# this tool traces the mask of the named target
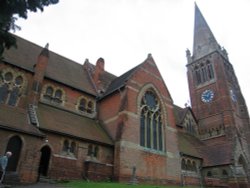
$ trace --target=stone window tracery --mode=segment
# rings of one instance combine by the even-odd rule
[[[18,103],[19,99],[22,94],[27,83],[27,82],[23,74],[19,72],[15,72],[14,70],[7,68],[9,69],[5,69],[0,72],[0,103],[4,103],[9,105],[12,106],[16,106]]]
[[[193,159],[183,158],[182,157],[181,164],[181,169],[185,171],[188,171],[197,173],[197,164]]]
[[[79,98],[76,107],[77,105],[77,110],[80,112],[89,114],[93,114],[94,112],[94,102],[90,99],[88,99],[82,96],[82,97]]]
[[[161,111],[160,104],[154,92],[150,90],[147,90],[141,100],[140,109],[141,109],[140,124],[140,145],[147,148],[159,151],[163,151],[163,133],[162,116]]]
[[[99,151],[99,147],[96,145],[89,144],[88,147],[88,153],[87,154],[88,156],[97,158]]]
[[[64,155],[75,156],[76,152],[76,143],[73,141],[66,139],[63,141],[62,154]]]
[[[59,104],[63,104],[65,96],[65,93],[63,89],[58,87],[53,86],[53,85],[48,84],[46,85],[45,85],[42,93],[43,93],[42,95],[44,100],[51,103],[61,105]]]

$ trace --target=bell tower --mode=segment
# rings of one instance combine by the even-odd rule
[[[231,145],[229,154],[235,166],[240,155],[244,156],[245,159],[249,165],[250,140],[249,127],[249,117],[247,107],[238,82],[233,66],[230,62],[228,56],[227,51],[219,45],[197,5],[195,3],[195,12],[194,35],[192,56],[189,50],[186,51],[187,61],[187,74],[192,108],[199,124],[199,128],[200,138],[209,145],[214,145],[218,144],[227,145]],[[248,172],[248,167],[244,167],[247,174]]]

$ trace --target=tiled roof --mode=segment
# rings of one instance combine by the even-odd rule
[[[74,88],[88,93],[96,96],[96,92],[92,84],[89,79],[88,74],[81,64],[79,64],[55,53],[50,51],[49,57],[49,61],[48,66],[46,70],[45,77],[51,79],[69,86]],[[37,62],[37,58],[43,49],[43,48],[37,45],[26,40],[16,36],[18,49],[13,48],[6,50],[3,55],[4,58],[3,61],[33,72],[34,72],[34,66]]]
[[[106,91],[111,82],[117,78],[116,76],[106,71],[104,71],[100,74],[99,81],[100,79],[101,88],[103,88],[105,92]],[[87,61],[85,61],[84,65],[83,65],[87,72],[88,70],[89,74],[93,75],[95,71],[96,66],[91,63]]]
[[[190,134],[179,131],[178,134],[179,148],[181,153],[191,156],[197,157],[203,159],[203,167],[215,166],[222,165],[226,165],[232,163],[232,143],[220,143],[212,145],[207,144],[205,141],[200,140],[194,136],[190,135]]]
[[[1,104],[0,107],[0,127],[2,128],[24,133],[39,136],[45,136],[37,128],[30,124],[29,124],[28,120],[27,111],[23,109],[15,107],[11,107],[6,105]]]
[[[138,66],[136,66],[136,67],[132,69],[120,76],[113,80],[107,89],[103,96],[104,97],[112,93],[118,89],[122,87],[126,84],[126,82],[135,71],[136,70]]]
[[[199,139],[194,136],[191,135],[187,133],[181,132],[179,130],[178,134],[178,138],[179,148],[180,152],[187,155],[196,157],[201,158],[202,158],[202,155],[200,153],[198,148],[204,146],[204,145]]]
[[[39,103],[37,110],[37,114],[39,123],[39,127],[43,130],[59,133],[81,139],[89,140],[110,145],[114,145],[111,139],[102,127],[94,120],[74,113],[43,104]]]
[[[182,108],[176,105],[174,105],[174,112],[176,123],[178,126],[181,126],[181,122],[182,122],[188,109],[189,108]]]
[[[204,147],[200,148],[201,153],[202,151],[203,159],[203,165],[204,167],[222,165],[231,164],[232,162],[233,157],[232,156],[232,143],[225,143],[223,144],[218,144],[209,146],[207,145]]]

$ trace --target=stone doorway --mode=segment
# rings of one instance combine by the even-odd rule
[[[39,166],[39,177],[42,176],[46,176],[44,177],[48,176],[49,162],[50,162],[51,150],[49,146],[45,146],[40,150],[41,152],[41,156]]]
[[[6,171],[13,172],[15,172],[17,169],[18,164],[19,160],[22,147],[22,141],[19,136],[15,136],[10,138],[7,145],[6,152],[9,151],[13,152],[12,153],[12,155],[9,159]]]

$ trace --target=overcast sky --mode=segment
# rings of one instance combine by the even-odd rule
[[[59,4],[48,7],[41,13],[29,13],[27,20],[18,19],[17,24],[22,27],[21,31],[14,33],[43,47],[48,41],[50,50],[75,61],[82,64],[87,57],[93,65],[99,57],[105,58],[105,69],[117,76],[119,76],[145,60],[148,53],[151,53],[162,75],[174,101],[174,103],[182,107],[189,100],[189,96],[186,73],[186,62],[185,51],[187,47],[192,51],[194,20],[194,0],[60,0]],[[225,47],[229,54],[229,60],[233,64],[241,89],[249,108],[250,104],[250,91],[249,87],[250,79],[250,47],[250,0],[196,0],[197,4],[220,45]]]

